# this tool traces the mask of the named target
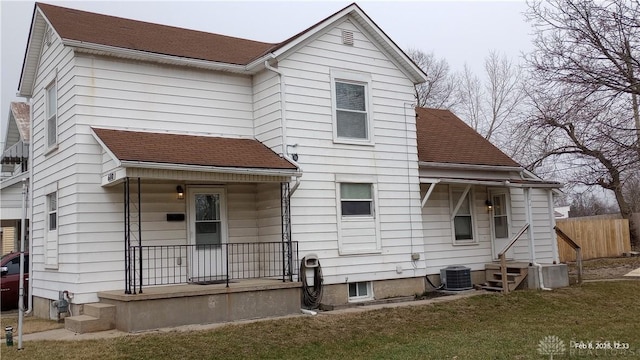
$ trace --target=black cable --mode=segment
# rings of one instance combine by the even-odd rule
[[[302,283],[303,301],[304,306],[309,309],[315,309],[319,307],[322,298],[323,292],[323,288],[322,284],[323,282],[322,271],[321,266],[319,261],[317,261],[317,267],[313,268],[314,270],[314,278],[313,285],[314,286],[310,287],[307,281],[306,264],[306,257],[302,259],[300,270],[300,275]]]
[[[429,278],[428,276],[425,276],[426,279],[429,284],[436,290],[440,290],[444,288],[445,284],[443,283],[439,286],[435,286]]]

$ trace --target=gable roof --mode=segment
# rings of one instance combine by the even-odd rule
[[[275,46],[275,44],[261,42],[204,32],[146,22],[105,15],[45,4],[37,4],[58,35],[63,39],[154,53],[233,64],[246,64],[269,49]]]
[[[222,168],[265,169],[285,170],[294,172],[298,170],[296,166],[278,155],[266,146],[255,139],[239,139],[215,137],[133,131],[97,128],[92,128],[102,145],[121,162],[172,164]]]
[[[105,15],[40,3],[36,3],[19,87],[22,96],[29,96],[35,75],[34,65],[27,66],[28,62],[36,62],[46,27],[48,22],[65,45],[97,53],[112,54],[135,59],[144,59],[168,63],[194,66],[246,73],[250,73],[263,69],[265,61],[275,58],[286,57],[288,53],[328,27],[335,24],[345,17],[350,16],[379,43],[389,56],[414,83],[426,82],[426,75],[355,3],[348,6],[284,41],[279,43],[269,43],[192,30]]]
[[[0,155],[1,171],[8,172],[12,171],[12,165],[20,163],[29,156],[30,130],[30,107],[28,103],[20,102],[11,102],[7,127],[4,146]]]
[[[423,108],[416,108],[416,115],[418,158],[420,162],[497,166],[514,167],[520,167],[520,165],[483,137],[450,111],[437,109]]]

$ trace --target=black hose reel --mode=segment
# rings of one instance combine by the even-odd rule
[[[303,306],[307,309],[317,309],[320,305],[322,299],[323,289],[323,279],[321,266],[317,254],[309,254],[302,259],[300,269],[300,276],[302,284],[302,295]],[[309,285],[308,275],[308,271],[313,271],[313,284]]]

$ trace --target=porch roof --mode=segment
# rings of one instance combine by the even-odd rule
[[[300,171],[297,166],[280,156],[260,142],[254,139],[246,139],[149,132],[98,128],[92,128],[96,139],[117,164],[122,167],[145,167],[154,166],[177,170],[189,170],[215,172],[231,172],[235,169],[242,173],[254,173],[259,174],[272,173],[291,176],[299,175]]]

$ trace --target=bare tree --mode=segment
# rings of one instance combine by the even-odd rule
[[[640,89],[637,78],[640,71],[640,40],[639,3],[620,0],[597,2],[586,0],[551,0],[546,2],[531,4],[527,15],[536,30],[534,43],[535,49],[527,58],[532,80],[529,89],[532,111],[526,126],[535,132],[540,156],[528,166],[535,167],[548,159],[565,169],[565,174],[571,182],[592,186],[599,186],[613,192],[623,217],[631,220],[632,207],[625,189],[625,181],[640,171],[640,151],[637,95]],[[632,242],[638,245],[638,235],[632,232]]]
[[[455,105],[458,100],[456,96],[457,82],[454,75],[450,73],[449,64],[445,59],[437,59],[433,53],[426,53],[420,50],[410,48],[407,52],[408,56],[427,74],[427,81],[416,86],[416,95],[417,105],[421,107],[427,107],[441,109],[448,109]]]
[[[578,217],[599,215],[608,214],[613,214],[618,212],[617,206],[606,202],[603,198],[598,197],[592,194],[585,192],[577,193],[572,196],[572,201],[570,205],[569,217]]]
[[[485,61],[484,81],[477,77],[466,65],[462,74],[459,92],[460,104],[455,108],[471,126],[488,140],[493,140],[504,147],[508,141],[507,137],[512,131],[505,126],[516,117],[524,96],[522,88],[522,81],[521,69],[505,56],[501,56],[495,51],[491,51]]]

